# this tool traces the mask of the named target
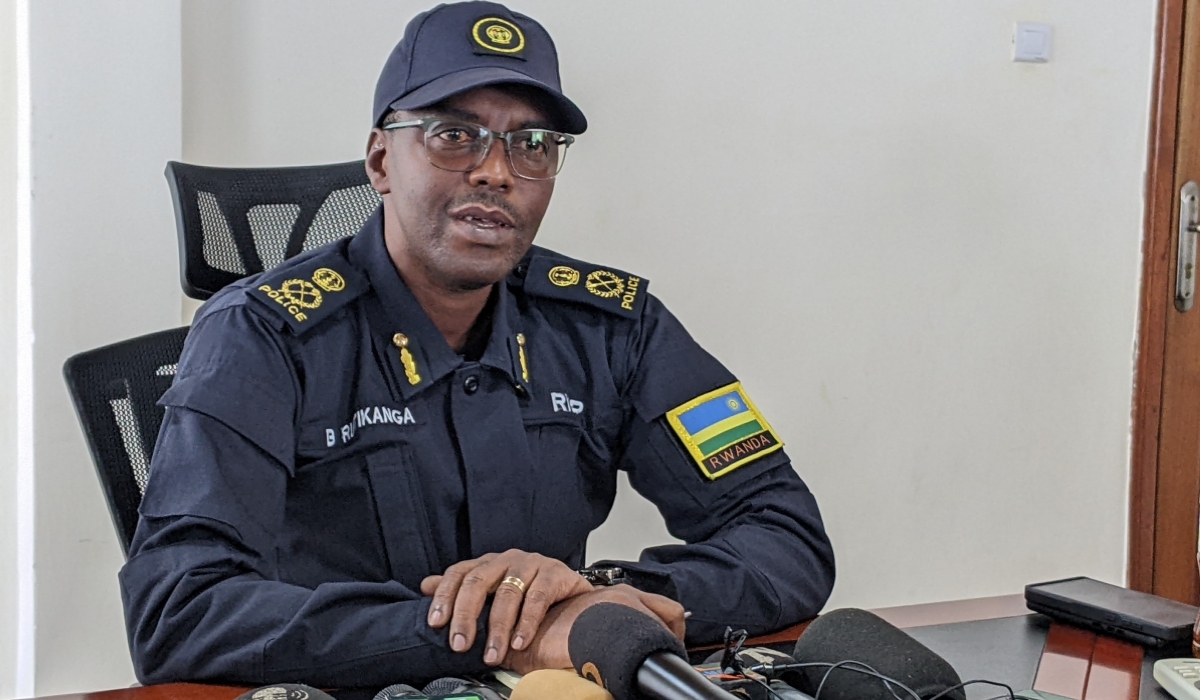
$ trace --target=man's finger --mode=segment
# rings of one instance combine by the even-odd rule
[[[450,619],[450,615],[462,581],[465,575],[479,565],[483,558],[476,560],[469,560],[452,565],[441,577],[435,589],[432,594],[433,598],[428,615],[428,623],[431,627],[439,628],[445,625]]]
[[[649,609],[669,628],[674,635],[682,641],[685,635],[686,625],[683,606],[677,602],[667,597],[653,594],[641,593],[639,597],[642,603]]]
[[[524,598],[520,619],[511,642],[512,649],[523,650],[535,636],[549,609],[552,605],[562,599],[552,588],[552,583],[551,577],[542,577],[539,585],[531,586]]]
[[[451,650],[462,652],[471,648],[475,641],[478,619],[490,594],[495,591],[508,567],[504,560],[498,558],[476,566],[463,576],[457,590],[457,595],[453,598],[449,633]]]
[[[492,607],[488,619],[488,639],[484,655],[484,662],[490,665],[498,665],[503,661],[508,650],[512,631],[528,595],[539,589],[540,572],[535,566],[526,565],[509,567],[495,590]]]
[[[638,598],[634,598],[627,601],[623,601],[622,604],[626,604],[631,607],[654,619],[661,620],[658,614],[653,610],[646,606],[643,600]]]
[[[512,649],[523,650],[537,634],[550,607],[563,600],[593,591],[593,587],[580,575],[564,567],[563,571],[550,574],[544,573],[540,574],[539,585],[530,588],[525,597],[520,619],[512,639]]]
[[[442,575],[432,575],[423,579],[420,585],[420,590],[423,595],[428,596],[433,596],[442,579]]]

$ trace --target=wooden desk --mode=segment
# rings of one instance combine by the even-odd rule
[[[1077,700],[1138,700],[1143,657],[1141,648],[1070,627],[1053,624],[1050,630],[1034,684],[1035,689],[1053,693]],[[1029,614],[1021,594],[1005,596],[877,609],[872,611],[897,627],[906,628],[1013,617]],[[48,697],[41,700],[231,700],[244,692],[245,688],[181,683]],[[762,644],[795,640],[808,624],[803,623],[780,633],[750,641]]]

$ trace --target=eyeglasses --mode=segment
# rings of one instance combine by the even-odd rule
[[[498,137],[505,142],[507,156],[514,173],[523,179],[536,180],[552,180],[562,168],[567,148],[576,140],[571,135],[544,129],[524,129],[507,132],[495,132],[478,124],[447,120],[437,117],[429,117],[416,120],[390,123],[381,128],[386,131],[420,126],[424,132],[424,143],[428,161],[437,168],[454,172],[468,172],[477,168],[485,161],[492,145]]]

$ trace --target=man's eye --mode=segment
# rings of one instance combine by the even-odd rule
[[[449,143],[458,144],[463,144],[471,142],[474,137],[468,130],[461,128],[454,127],[441,130],[436,133],[437,137]]]
[[[549,137],[543,133],[532,133],[521,139],[519,145],[521,149],[530,153],[542,153],[546,152],[549,142]]]

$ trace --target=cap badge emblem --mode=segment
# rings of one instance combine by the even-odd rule
[[[327,292],[338,292],[344,290],[346,285],[344,278],[337,272],[329,268],[320,268],[315,271],[312,278],[315,284]]]
[[[557,286],[562,287],[567,287],[577,285],[580,279],[580,274],[578,270],[567,266],[556,266],[549,271],[548,276],[551,282]]]
[[[520,53],[525,48],[525,39],[520,29],[513,23],[497,17],[487,17],[477,21],[472,28],[471,37],[478,46],[491,52],[511,55]]]
[[[486,28],[486,34],[491,41],[497,44],[507,45],[511,44],[513,37],[512,32],[503,26],[494,24]]]

